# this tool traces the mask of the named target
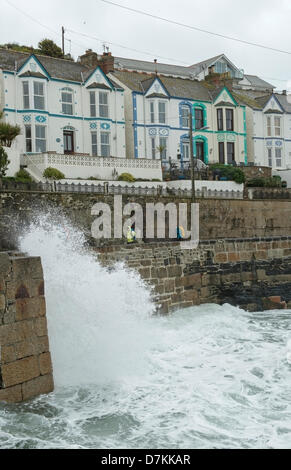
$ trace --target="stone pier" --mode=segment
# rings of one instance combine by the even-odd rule
[[[46,306],[44,288],[43,272],[40,258],[27,257],[16,253],[0,252],[0,402],[18,403],[40,395],[52,392],[54,387],[51,358],[49,350],[49,344],[46,315]]]

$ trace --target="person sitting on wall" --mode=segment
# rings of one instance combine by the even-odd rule
[[[177,240],[179,241],[183,240],[181,228],[178,226],[177,229]]]

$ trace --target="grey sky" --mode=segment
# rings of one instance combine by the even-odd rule
[[[71,39],[73,43],[66,42],[66,52],[71,51],[75,58],[82,54],[87,47],[102,53],[102,41],[110,42],[151,53],[149,55],[124,49],[115,45],[109,45],[113,55],[144,60],[152,60],[157,57],[160,62],[190,65],[224,52],[234,64],[249,74],[258,75],[277,86],[280,90],[288,88],[288,79],[291,88],[291,56],[241,44],[187,29],[126,11],[114,6],[108,5],[99,0],[51,0],[47,3],[36,0],[0,0],[1,13],[0,28],[0,43],[13,42],[36,46],[39,40],[45,37],[52,38],[61,46],[61,27],[97,37],[100,41],[83,37],[70,32],[66,32],[67,39]],[[291,52],[291,0],[244,0],[240,2],[232,0],[159,0],[150,0],[146,2],[138,0],[113,0],[117,3],[204,29]],[[9,5],[8,2],[52,29],[55,33],[37,24],[22,13]],[[159,59],[159,55],[173,60]]]

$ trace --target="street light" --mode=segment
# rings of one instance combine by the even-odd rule
[[[195,186],[195,178],[194,161],[193,142],[193,122],[192,113],[190,109],[189,114],[189,122],[190,130],[189,134],[190,140],[190,148],[191,168],[191,175],[192,189],[191,187],[192,193],[192,203],[196,203]],[[206,126],[203,127],[199,129],[199,133],[206,130],[210,128]]]

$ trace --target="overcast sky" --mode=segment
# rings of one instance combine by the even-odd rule
[[[232,62],[247,73],[257,75],[274,84],[280,90],[291,89],[291,55],[284,54],[242,44],[170,24],[121,9],[98,0],[50,0],[44,3],[37,0],[0,0],[1,13],[0,20],[0,43],[15,42],[22,44],[37,46],[39,40],[49,37],[61,45],[61,25],[67,29],[66,38],[73,42],[66,41],[66,52],[71,52],[75,59],[84,52],[87,47],[101,53],[103,49],[102,45],[105,40],[115,56],[132,58],[151,61],[158,57],[158,62],[190,65],[224,52]],[[112,0],[117,3],[221,34],[291,52],[291,0],[245,0],[241,2],[232,0],[149,0],[145,1],[135,0]],[[96,37],[101,40],[90,39],[73,33],[68,30]],[[121,48],[117,44],[138,50],[139,52]],[[29,15],[43,25],[36,23],[27,16]]]

